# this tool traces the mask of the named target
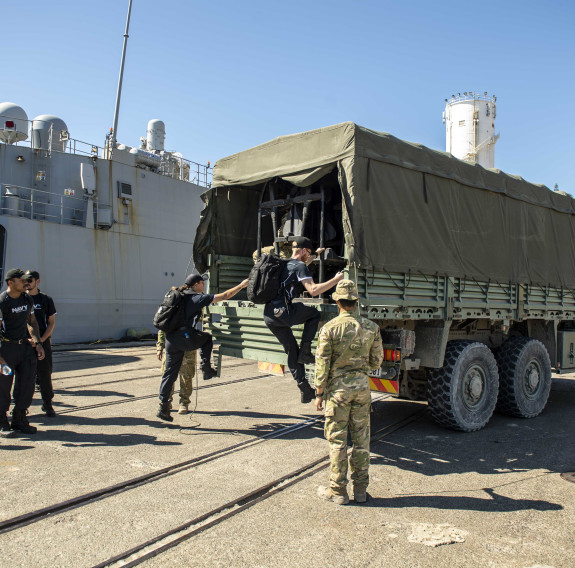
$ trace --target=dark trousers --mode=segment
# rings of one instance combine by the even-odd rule
[[[195,330],[178,330],[174,332],[166,334],[165,351],[165,370],[161,380],[159,397],[161,402],[165,403],[169,401],[171,394],[172,388],[178,376],[182,363],[185,352],[200,349],[200,354],[202,367],[210,365],[213,342],[212,336],[208,333]]]
[[[8,411],[11,401],[11,393],[12,385],[14,382],[14,390],[13,394],[15,403],[14,410],[27,410],[32,402],[35,385],[35,377],[37,361],[37,356],[33,347],[27,342],[20,344],[3,341],[1,344],[0,353],[8,366],[12,368],[13,372],[10,376],[0,374],[0,414],[4,414]]]
[[[52,357],[51,340],[49,337],[43,344],[45,355],[45,359],[37,361],[36,380],[37,384],[40,386],[41,397],[44,402],[51,402],[54,397],[52,382]]]
[[[294,379],[299,383],[305,380],[305,366],[297,361],[299,353],[299,347],[291,329],[295,325],[304,324],[301,343],[311,343],[315,336],[318,328],[321,315],[317,309],[299,302],[288,305],[286,310],[285,305],[275,305],[272,303],[266,304],[264,311],[264,322],[266,325],[279,341],[288,357],[288,367]],[[282,309],[282,306],[284,310],[282,314],[278,316],[273,311],[277,309]]]

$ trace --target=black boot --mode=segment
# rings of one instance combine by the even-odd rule
[[[302,382],[298,383],[298,387],[301,392],[301,402],[306,404],[310,402],[315,399],[316,394],[314,389],[312,388],[307,380],[303,380]]]
[[[0,438],[9,438],[14,437],[15,433],[11,428],[8,420],[5,413],[0,413]]]
[[[13,430],[18,430],[26,434],[33,434],[37,432],[37,428],[29,424],[27,417],[27,410],[18,410],[14,409],[12,413],[12,421],[11,425]]]
[[[42,406],[41,409],[45,414],[48,417],[54,417],[57,415],[56,414],[53,408],[51,401],[44,401]]]
[[[160,402],[159,408],[157,413],[157,417],[161,419],[169,422],[173,422],[173,418],[170,413],[170,403],[169,401],[167,402]]]
[[[213,368],[211,366],[209,362],[202,362],[200,369],[201,369],[203,376],[203,380],[209,380],[217,376],[217,371]]]
[[[315,358],[312,352],[311,347],[311,342],[306,342],[301,344],[298,356],[298,363],[303,364],[315,364]]]

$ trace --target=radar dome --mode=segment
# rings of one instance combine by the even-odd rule
[[[165,126],[164,122],[158,119],[153,119],[148,122],[147,135],[147,142],[146,147],[149,152],[159,152],[164,151],[165,133]]]
[[[10,144],[28,139],[28,118],[26,112],[19,106],[14,103],[8,102],[0,103],[0,141]]]
[[[68,139],[68,129],[66,123],[61,119],[55,116],[46,114],[40,115],[33,119],[31,125],[31,143],[33,148],[38,149],[48,149],[56,151],[65,151],[66,146]]]

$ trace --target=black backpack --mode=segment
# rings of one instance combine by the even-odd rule
[[[153,325],[158,329],[167,333],[172,332],[184,326],[185,318],[184,304],[183,302],[184,294],[176,289],[170,289],[166,294],[153,319]]]
[[[274,254],[263,254],[250,271],[248,278],[247,293],[248,300],[257,304],[265,304],[276,298],[280,292],[281,284],[281,275],[284,267],[287,263],[287,261]]]

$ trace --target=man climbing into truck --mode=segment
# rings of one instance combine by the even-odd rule
[[[320,313],[315,308],[293,300],[297,298],[306,290],[313,298],[330,289],[338,283],[344,276],[342,272],[338,272],[332,279],[322,283],[315,283],[307,266],[314,258],[312,241],[308,238],[303,236],[295,236],[292,241],[292,256],[285,264],[280,280],[281,284],[276,297],[265,305],[264,312],[264,321],[266,325],[282,345],[288,357],[288,367],[301,392],[301,403],[310,403],[315,397],[315,392],[305,377],[305,364],[315,363],[311,348],[311,344],[317,331],[320,319]],[[299,324],[304,324],[301,342],[299,347],[291,328]]]

